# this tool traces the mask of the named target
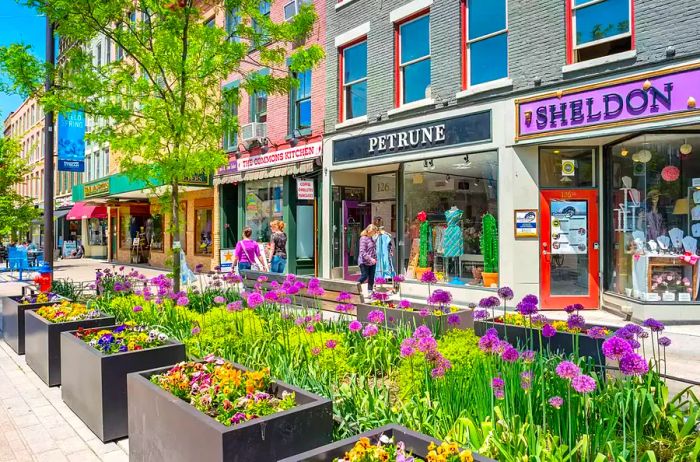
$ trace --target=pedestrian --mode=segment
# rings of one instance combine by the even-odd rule
[[[280,220],[275,220],[270,223],[270,228],[272,232],[271,237],[271,241],[269,245],[269,251],[270,271],[274,273],[283,273],[285,270],[287,259],[286,245],[287,243],[287,236],[284,231],[285,223]]]
[[[252,233],[252,229],[249,227],[245,227],[242,233],[243,237],[237,244],[235,248],[233,262],[233,267],[237,266],[240,274],[240,270],[251,270],[254,264],[258,266],[257,270],[262,271],[266,271],[265,267],[258,243],[255,240],[251,239]]]
[[[358,282],[361,284],[368,282],[368,289],[371,294],[374,286],[375,272],[377,260],[376,249],[376,243],[374,239],[375,235],[378,233],[378,229],[376,225],[370,224],[366,229],[362,231],[359,243],[358,259],[361,272],[361,276]]]

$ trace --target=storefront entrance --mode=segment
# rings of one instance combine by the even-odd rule
[[[580,304],[587,308],[595,309],[599,307],[599,237],[598,214],[598,191],[589,189],[549,189],[540,191],[540,208],[542,219],[542,230],[540,240],[540,262],[541,304],[544,309],[561,309],[570,304]]]
[[[344,200],[342,204],[343,226],[342,230],[343,234],[342,240],[343,254],[343,279],[350,280],[357,280],[360,276],[358,256],[359,258],[359,239],[362,231],[369,225],[371,212],[370,203]]]

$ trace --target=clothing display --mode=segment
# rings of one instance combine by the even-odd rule
[[[444,251],[443,255],[446,257],[460,257],[463,253],[464,242],[460,223],[463,213],[463,211],[456,208],[457,207],[453,207],[445,212],[445,217],[447,221],[447,227],[444,234],[444,239],[443,243]]]
[[[392,259],[393,253],[393,238],[389,233],[383,232],[377,235],[376,244],[376,251],[377,259],[376,270],[375,272],[377,277],[381,277],[386,279],[391,278],[396,274]]]
[[[444,224],[433,228],[433,242],[434,242],[433,246],[435,253],[440,255],[444,254],[444,244],[445,232],[447,228]]]

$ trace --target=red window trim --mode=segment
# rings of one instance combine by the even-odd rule
[[[566,31],[566,64],[569,65],[574,63],[573,34],[573,0],[565,0]],[[630,0],[630,30],[631,50],[636,49],[635,14],[635,0]]]
[[[364,35],[349,42],[345,43],[338,47],[338,80],[339,84],[338,95],[339,96],[338,103],[339,108],[338,119],[339,122],[345,122],[344,106],[345,108],[344,99],[344,53],[346,49],[366,41],[368,36]]]
[[[462,37],[460,49],[461,49],[462,65],[461,88],[462,90],[466,90],[468,85],[468,66],[467,43],[467,13],[468,15],[467,6],[467,0],[460,1],[460,19],[461,37]]]
[[[398,109],[401,105],[401,93],[400,70],[400,57],[401,53],[400,46],[400,27],[404,24],[419,18],[420,17],[430,14],[430,9],[429,7],[402,18],[394,23],[394,51],[395,49],[394,58],[394,94],[395,102],[394,107]]]

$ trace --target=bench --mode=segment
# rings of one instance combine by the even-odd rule
[[[306,294],[306,290],[302,289],[299,293],[294,296],[294,302],[302,307],[315,308],[320,308],[326,311],[336,312],[336,308],[338,304],[337,297],[342,292],[350,294],[350,299],[343,303],[349,303],[355,305],[362,303],[362,293],[360,284],[352,281],[332,280],[318,278],[321,286],[325,291],[324,295],[315,298]],[[268,281],[261,283],[262,289],[269,290],[271,281],[275,281],[282,285],[287,275],[276,273],[262,272],[249,270],[245,270],[241,272],[242,282],[246,290],[253,289],[258,282],[259,276],[266,276]],[[297,276],[297,279],[307,285],[312,276]],[[348,314],[355,314],[355,310],[351,310]]]

